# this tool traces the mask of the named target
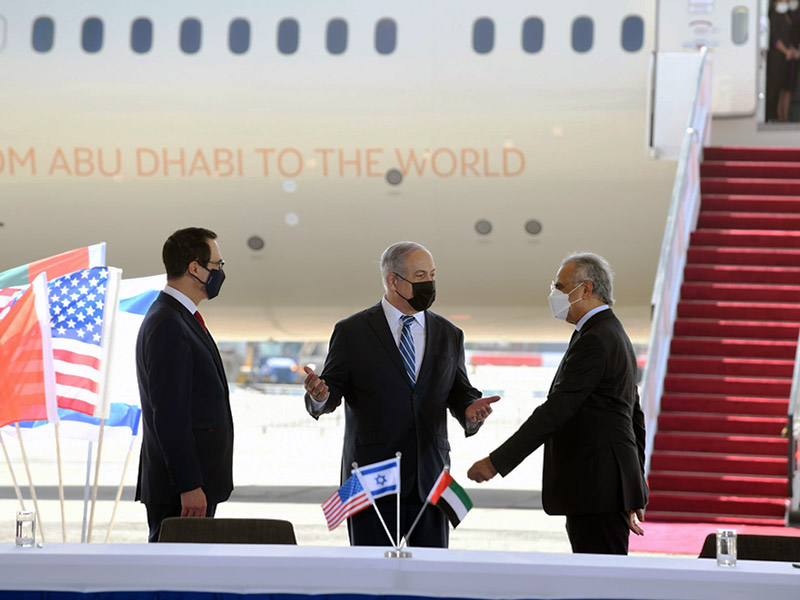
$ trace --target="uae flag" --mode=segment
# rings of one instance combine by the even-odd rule
[[[445,513],[454,528],[463,520],[467,513],[473,506],[472,501],[464,490],[452,477],[446,470],[443,470],[437,479],[427,499],[429,503],[438,507]]]
[[[57,278],[79,270],[99,266],[105,266],[105,242],[94,245],[76,249],[4,271],[0,272],[0,288],[7,288],[29,285],[41,273],[47,273],[47,280],[51,281]]]

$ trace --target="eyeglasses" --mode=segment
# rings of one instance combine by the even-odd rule
[[[225,261],[221,259],[222,260],[216,261],[208,261],[208,265],[209,264],[217,265],[221,271],[223,268],[225,264]]]
[[[552,281],[550,286],[551,292],[557,290],[566,293],[564,292],[565,284],[556,281]],[[583,280],[578,282],[575,286],[569,293],[570,294],[576,289],[587,280]]]

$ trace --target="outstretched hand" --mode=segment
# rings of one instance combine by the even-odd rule
[[[474,423],[483,422],[492,412],[491,404],[500,400],[501,396],[492,396],[490,397],[480,398],[468,406],[466,410],[466,418],[469,422]]]
[[[307,393],[317,402],[324,402],[328,399],[329,393],[329,389],[324,380],[319,377],[310,367],[306,366],[305,365],[304,370],[307,375],[304,381],[304,387]]]
[[[478,461],[468,470],[467,475],[470,480],[480,483],[487,481],[494,477],[498,472],[492,463],[490,457],[486,457]]]

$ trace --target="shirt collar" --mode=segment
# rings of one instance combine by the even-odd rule
[[[400,311],[387,300],[385,296],[381,299],[381,303],[386,319],[389,324],[395,324],[400,322],[401,318],[405,314]],[[426,320],[425,312],[421,311],[413,314],[417,323],[424,329],[425,328]]]
[[[576,330],[580,331],[583,326],[591,317],[600,312],[606,310],[610,308],[608,304],[604,304],[593,309],[588,312],[580,319],[576,325]]]
[[[162,290],[167,294],[179,301],[192,315],[197,312],[197,307],[191,299],[190,299],[184,294],[178,290],[168,285]]]

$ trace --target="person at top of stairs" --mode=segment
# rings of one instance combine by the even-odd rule
[[[613,275],[607,262],[595,253],[572,254],[563,261],[551,286],[550,304],[554,317],[577,325],[554,378],[547,399],[509,439],[487,457],[475,463],[468,472],[468,477],[477,482],[487,481],[499,473],[505,476],[541,445],[545,445],[542,497],[544,510],[549,514],[566,515],[567,532],[574,553],[628,554],[629,531],[644,535],[636,519],[642,520],[648,494],[644,475],[645,453],[645,426],[637,389],[636,360],[631,342],[622,325],[610,308],[613,303]]]

